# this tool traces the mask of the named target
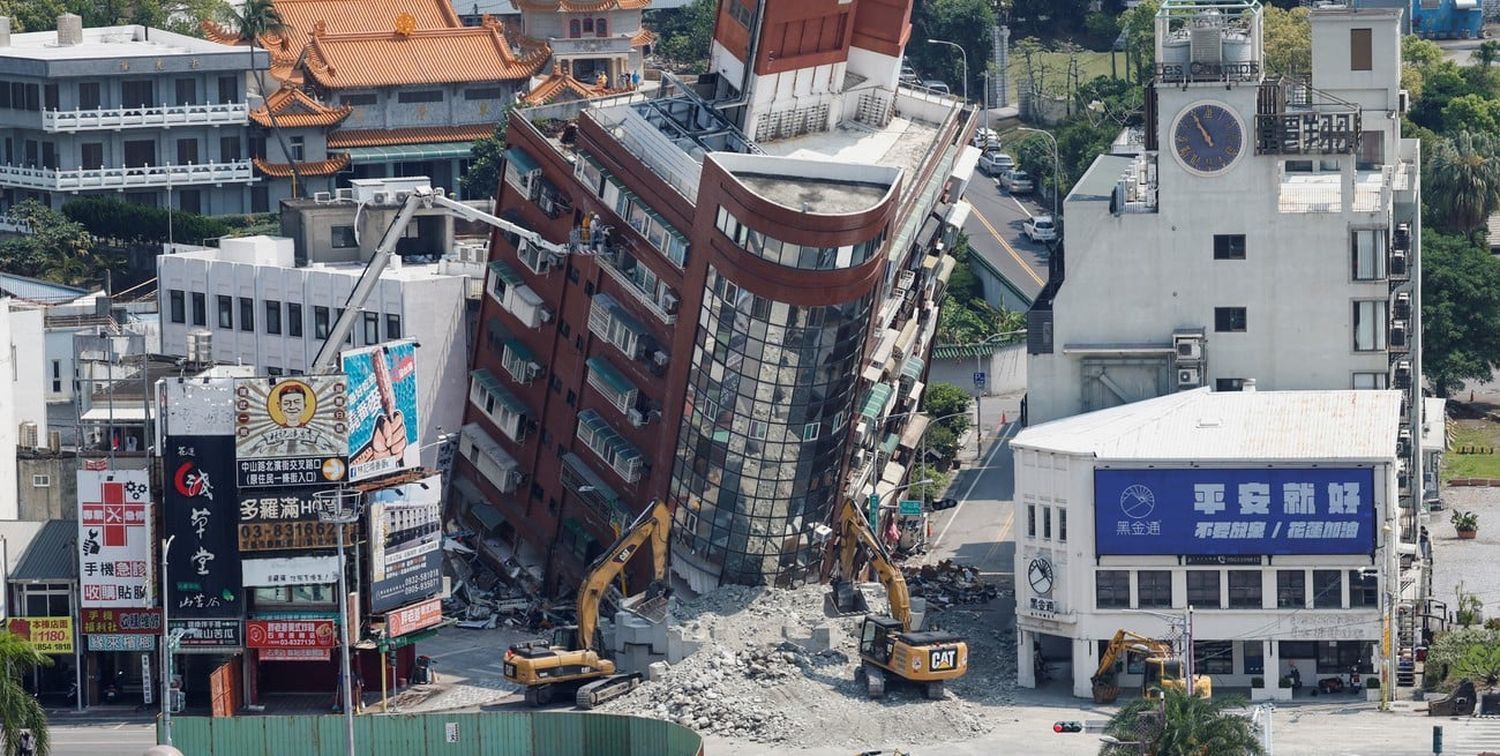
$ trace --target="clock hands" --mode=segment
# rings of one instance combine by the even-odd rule
[[[1191,116],[1208,147],[1214,147],[1214,142],[1197,113],[1192,113]]]

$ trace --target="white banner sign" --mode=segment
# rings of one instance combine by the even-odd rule
[[[82,607],[144,608],[152,605],[151,538],[151,499],[148,472],[144,470],[91,471],[77,471],[77,490],[79,513],[78,557]]]
[[[242,563],[242,584],[247,587],[264,587],[327,584],[337,583],[338,577],[338,556],[318,556],[266,559],[244,559]]]

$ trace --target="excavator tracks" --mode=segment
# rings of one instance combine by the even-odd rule
[[[578,708],[587,710],[632,691],[640,685],[642,677],[639,673],[631,673],[611,676],[590,683],[579,688],[575,696],[575,703]]]

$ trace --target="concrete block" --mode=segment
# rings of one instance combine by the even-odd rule
[[[808,651],[815,653],[833,648],[838,639],[836,627],[825,623],[813,626],[807,647]]]
[[[911,597],[909,610],[911,617],[911,626],[913,630],[919,632],[926,629],[925,618],[926,620],[926,599],[922,597]]]
[[[703,643],[700,639],[688,637],[680,628],[669,628],[667,635],[667,662],[675,664],[695,653],[702,647]]]
[[[657,661],[648,665],[646,676],[648,680],[653,681],[659,680],[666,673],[669,668],[668,662]]]

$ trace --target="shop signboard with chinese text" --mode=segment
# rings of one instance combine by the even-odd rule
[[[206,618],[239,618],[245,613],[241,592],[241,562],[234,536],[234,520],[236,513],[236,487],[233,473],[235,444],[232,436],[173,436],[164,440],[164,523],[173,544],[169,552],[167,594],[171,616]]]
[[[123,651],[138,652],[155,650],[158,636],[147,634],[92,634],[86,636],[87,640],[86,646],[89,651]]]
[[[6,629],[12,635],[26,642],[39,653],[48,654],[74,654],[72,617],[13,617],[6,621]]]
[[[441,476],[433,475],[418,481],[382,489],[368,494],[370,520],[371,612],[383,612],[412,604],[435,595],[441,588],[442,571],[441,536]]]
[[[337,542],[335,526],[318,521],[314,496],[318,489],[305,488],[301,489],[266,489],[242,493],[239,503],[238,540],[240,552],[326,548],[334,548]],[[353,526],[346,526],[346,542],[353,543],[355,534]]]
[[[242,621],[238,620],[212,619],[171,619],[168,624],[171,631],[183,630],[183,634],[178,647],[182,649],[212,649],[235,648],[243,646]]]
[[[335,621],[319,619],[315,620],[250,620],[246,622],[246,645],[251,648],[265,649],[331,648],[336,645]]]
[[[438,624],[442,622],[442,612],[441,599],[433,598],[421,603],[395,610],[386,615],[386,636],[390,638],[397,637]]]
[[[137,609],[85,608],[81,610],[81,632],[86,635],[101,634],[159,634],[161,630],[161,612],[158,608]]]
[[[331,657],[331,651],[327,649],[303,648],[268,648],[261,649],[256,653],[260,661],[328,661]]]
[[[1223,554],[1284,555],[1369,554],[1375,545],[1374,473],[1370,468],[1194,468],[1190,469],[1096,469],[1095,474],[1095,532],[1097,553],[1122,555]]]
[[[419,429],[420,423],[417,412],[416,357],[416,342],[407,340],[343,352],[343,369],[348,381],[348,404],[349,480],[359,481],[418,466],[420,457]]]
[[[148,470],[78,470],[77,475],[79,518],[78,554],[81,607],[148,607],[152,604],[151,499]]]
[[[244,559],[243,564],[243,584],[247,587],[267,587],[309,585],[324,585],[336,583],[338,579],[338,557],[334,555],[300,557],[253,559]]]
[[[332,484],[346,480],[348,443],[345,383],[342,375],[334,376],[302,376],[280,379],[261,378],[241,379],[236,382],[235,401],[237,482],[242,488]]]

